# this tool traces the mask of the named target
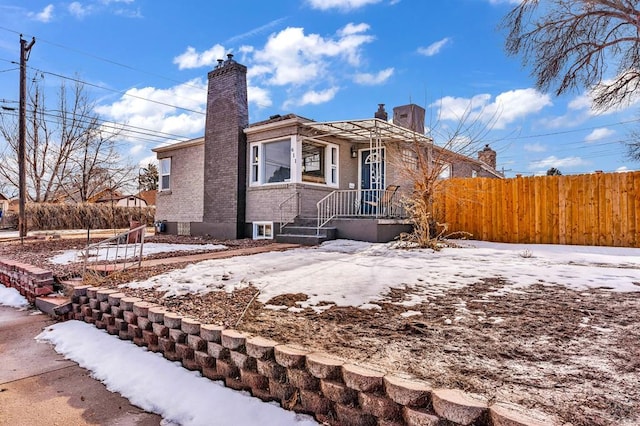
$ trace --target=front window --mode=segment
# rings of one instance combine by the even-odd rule
[[[325,147],[326,146],[307,142],[302,142],[302,181],[318,183],[326,183],[325,174]]]
[[[339,153],[337,145],[305,140],[299,143],[293,136],[291,139],[251,143],[249,150],[249,182],[251,186],[256,186],[275,183],[301,182],[334,186],[338,186],[338,175]]]
[[[290,149],[291,145],[290,140],[272,142],[262,144],[262,160],[260,164],[262,167],[262,183],[273,183],[286,182],[290,181],[291,167],[291,154]]]
[[[166,191],[170,190],[171,158],[164,158],[160,160],[159,187],[160,191]]]

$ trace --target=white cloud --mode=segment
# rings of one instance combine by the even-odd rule
[[[354,78],[354,81],[359,84],[366,85],[377,85],[385,83],[394,73],[394,68],[388,68],[378,72],[374,74],[370,73],[357,73]]]
[[[217,64],[217,59],[226,59],[226,50],[222,45],[217,44],[201,53],[198,53],[194,47],[188,46],[185,52],[177,56],[173,59],[173,63],[178,65],[178,69],[190,69],[202,67],[211,67]]]
[[[531,144],[525,144],[523,147],[524,150],[528,152],[544,152],[546,151],[546,147],[539,143],[533,143]]]
[[[34,20],[46,23],[50,22],[53,18],[54,6],[53,4],[49,4],[40,12],[29,12],[28,17]]]
[[[122,9],[116,9],[114,12],[115,15],[121,16],[127,18],[143,18],[143,15],[140,8],[132,9],[124,9],[120,8]]]
[[[347,11],[357,9],[371,4],[375,4],[380,2],[382,0],[307,0],[307,2],[313,9],[324,10],[337,9],[343,11]]]
[[[266,89],[255,86],[248,84],[248,102],[255,105],[259,108],[271,107],[272,101],[270,96],[270,92]]]
[[[540,111],[545,107],[553,105],[549,95],[541,93],[532,88],[513,90],[501,93],[492,100],[491,94],[483,94],[477,95],[472,98],[459,98],[447,96],[437,101],[431,105],[440,108],[439,117],[443,120],[459,121],[463,120],[471,122],[478,121],[485,123],[496,129],[504,129],[508,124]]]
[[[289,27],[269,37],[263,49],[255,51],[253,58],[262,75],[267,78],[268,84],[279,85],[298,85],[315,81],[324,76],[331,65],[336,65],[335,60],[342,59],[350,66],[359,66],[362,45],[373,41],[373,36],[364,33],[370,28],[367,24],[350,24],[338,31],[336,38],[325,38],[317,34],[306,35],[303,28]]]
[[[598,128],[593,130],[590,134],[585,137],[585,141],[588,142],[594,142],[608,137],[611,136],[616,133],[615,131],[607,128]]]
[[[579,157],[574,156],[572,157],[559,158],[553,155],[544,159],[536,161],[530,162],[528,168],[531,170],[547,170],[552,167],[561,168],[570,168],[588,165],[590,163]]]
[[[203,132],[205,119],[204,110],[206,105],[207,83],[203,79],[199,78],[167,89],[161,89],[150,87],[129,89],[120,99],[109,105],[103,105],[96,108],[96,112],[113,121],[124,123],[128,126],[166,133],[185,138],[199,135]],[[141,136],[135,133],[123,134],[126,140],[138,141]],[[178,105],[189,110],[179,109],[171,105]]]
[[[134,144],[129,150],[129,154],[135,156],[139,154],[146,148],[145,145],[141,144]]]
[[[305,93],[297,104],[297,105],[301,106],[309,104],[319,104],[327,102],[333,99],[339,90],[336,86],[322,91],[316,91],[312,90]]]
[[[83,6],[80,2],[73,2],[68,5],[68,9],[69,13],[79,19],[83,18],[91,13],[91,9],[92,8]]]
[[[274,27],[279,25],[284,22],[288,18],[280,18],[271,21],[266,24],[250,30],[238,35],[232,37],[227,40],[226,39],[226,43],[233,43],[249,37],[251,37],[267,31]]]
[[[568,105],[569,109],[586,112],[590,116],[594,116],[607,115],[623,111],[640,103],[640,94],[638,94],[634,87],[628,87],[627,90],[633,94],[623,102],[619,102],[606,109],[598,108],[594,105],[593,100],[597,95],[598,91],[603,90],[607,85],[612,84],[614,80],[610,79],[602,82],[601,85],[595,86],[593,89],[582,94],[573,99]]]
[[[451,38],[445,38],[433,43],[426,47],[419,47],[417,50],[419,54],[429,57],[438,54],[444,46],[451,42]]]
[[[619,173],[623,173],[632,171],[634,170],[630,170],[627,166],[620,166],[622,167],[618,167],[615,171]]]
[[[156,165],[159,163],[155,154],[152,154],[148,156],[143,158],[138,162],[138,166],[141,167],[146,167],[150,164],[154,164]]]

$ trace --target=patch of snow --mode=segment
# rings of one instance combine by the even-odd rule
[[[119,393],[132,403],[147,411],[157,413],[164,418],[163,424],[198,425],[314,425],[318,424],[310,417],[293,413],[272,404],[268,404],[243,392],[238,392],[225,387],[219,382],[214,382],[165,359],[161,355],[146,351],[130,342],[120,340],[86,323],[75,321],[69,321],[50,326],[35,338],[41,341],[47,341],[54,345],[57,352],[76,362],[82,367],[91,371],[93,377],[103,382],[110,391]]]
[[[490,278],[501,278],[507,286],[490,294],[491,298],[511,293],[522,293],[526,287],[537,284],[560,285],[579,291],[607,286],[613,291],[638,292],[640,279],[640,249],[628,248],[512,244],[466,241],[464,247],[443,249],[436,252],[429,249],[394,249],[392,244],[379,244],[336,239],[316,247],[205,261],[141,281],[122,285],[134,288],[152,288],[170,297],[187,293],[203,293],[223,290],[229,292],[252,284],[260,290],[259,301],[265,303],[276,296],[292,293],[302,293],[309,296],[300,307],[310,307],[319,312],[320,301],[341,306],[367,307],[380,302],[391,289],[410,289],[406,299],[395,304],[406,307],[411,307],[440,296],[451,290],[459,289]],[[536,255],[525,259],[520,254],[526,248]],[[481,303],[491,303],[491,299],[482,298]]]
[[[0,283],[0,305],[5,306],[17,308],[23,308],[29,305],[29,303],[26,298],[21,295],[16,289],[6,287]]]
[[[143,256],[148,256],[153,254],[162,253],[184,252],[205,250],[210,251],[218,251],[227,249],[226,246],[218,244],[206,244],[202,245],[192,244],[147,243],[143,244]],[[125,245],[120,245],[116,252],[116,246],[106,248],[102,248],[97,252],[91,250],[91,256],[89,260],[90,262],[131,258],[137,256],[139,249],[139,244],[127,244]],[[83,261],[83,250],[66,250],[49,259],[50,263],[63,265]]]
[[[409,310],[400,314],[401,317],[406,318],[412,317],[415,316],[419,316],[423,315],[422,312]]]

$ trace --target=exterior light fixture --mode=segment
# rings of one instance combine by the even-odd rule
[[[351,158],[357,158],[358,154],[357,147],[354,145],[352,145],[351,148]]]

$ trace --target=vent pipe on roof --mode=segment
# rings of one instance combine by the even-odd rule
[[[217,59],[217,64],[216,69],[219,68],[221,68],[223,65],[224,60],[222,59]]]

